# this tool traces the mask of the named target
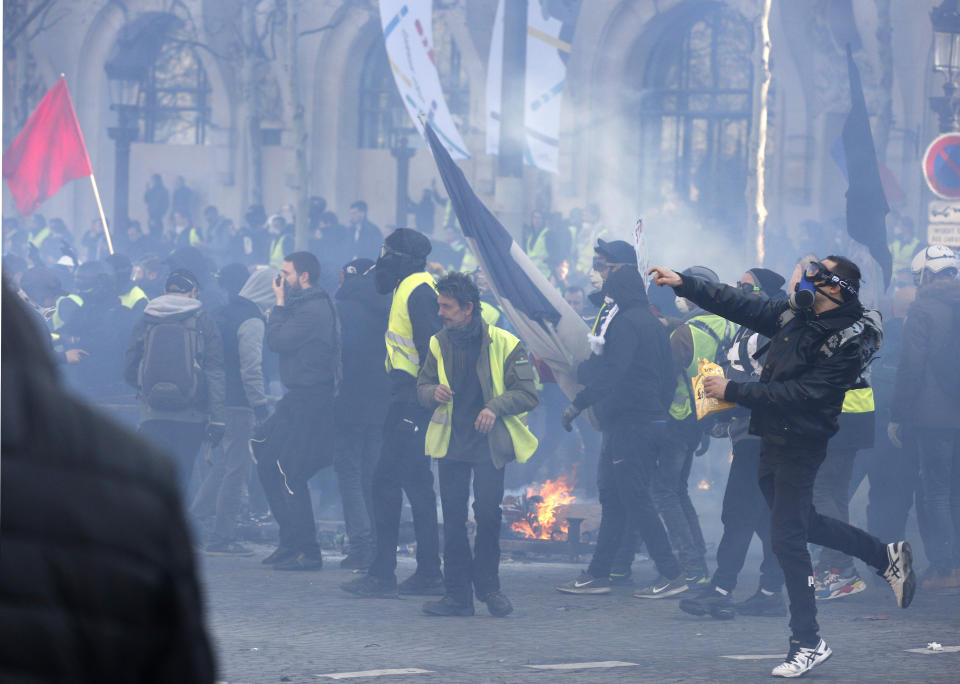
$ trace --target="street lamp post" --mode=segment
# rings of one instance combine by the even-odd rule
[[[118,126],[108,128],[108,135],[115,143],[114,227],[123,231],[129,218],[129,174],[131,145],[138,137],[139,88],[144,76],[139,70],[132,71],[109,61],[105,67],[109,81],[112,104],[110,108],[118,114]]]
[[[945,0],[930,12],[934,35],[934,71],[942,73],[947,77],[943,87],[944,96],[930,98],[932,109],[938,114],[940,132],[960,131],[960,87],[957,82],[960,71],[960,12],[958,12],[958,0]]]
[[[395,221],[397,227],[407,226],[409,189],[409,168],[410,160],[417,151],[409,145],[409,136],[417,134],[414,128],[396,127],[390,131],[389,144],[392,156],[397,160],[396,191],[396,216]],[[405,110],[402,115],[406,117]]]

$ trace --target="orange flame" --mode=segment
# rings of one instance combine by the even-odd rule
[[[711,486],[711,484],[705,479],[703,479],[698,483],[697,488],[701,490],[709,490]]]
[[[537,489],[532,488],[528,489],[526,494],[528,498],[536,496],[540,497],[542,501],[536,504],[536,514],[528,514],[526,518],[512,524],[511,529],[526,538],[545,539],[552,539],[556,535],[566,535],[568,525],[564,522],[558,522],[556,518],[556,509],[560,506],[571,504],[576,500],[572,493],[573,487],[569,480],[571,476],[562,476],[554,480],[547,480]]]

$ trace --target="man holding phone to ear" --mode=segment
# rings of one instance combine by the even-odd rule
[[[889,582],[901,609],[912,602],[916,584],[910,546],[905,540],[886,544],[850,524],[819,514],[812,503],[816,474],[825,457],[828,440],[836,433],[845,393],[855,385],[878,347],[881,334],[878,313],[865,310],[859,301],[860,269],[853,262],[839,255],[813,261],[804,266],[799,282],[787,301],[767,298],[658,266],[649,271],[657,285],[672,287],[677,296],[686,297],[703,308],[771,338],[763,370],[757,383],[735,382],[723,377],[707,378],[704,384],[705,395],[737,403],[751,409],[749,433],[761,436],[759,486],[771,509],[771,545],[783,570],[790,606],[792,635],[787,658],[771,672],[776,677],[798,677],[828,659],[833,653],[820,636],[816,616],[813,569],[806,543],[819,544],[861,559]]]
[[[340,333],[337,313],[328,292],[315,285],[320,272],[318,259],[310,252],[295,252],[284,257],[281,271],[273,283],[276,302],[267,323],[265,340],[269,349],[279,354],[279,375],[288,391],[277,405],[275,413],[266,421],[251,442],[259,476],[272,513],[279,526],[279,546],[263,562],[279,570],[304,571],[321,569],[322,563],[308,481],[319,469],[331,465],[334,428],[334,401],[340,377]]]

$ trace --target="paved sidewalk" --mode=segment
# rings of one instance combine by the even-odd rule
[[[354,575],[338,568],[340,556],[327,555],[328,568],[312,573],[275,572],[258,562],[272,549],[261,547],[256,558],[204,558],[200,561],[207,594],[209,624],[216,643],[220,680],[235,684],[339,681],[325,676],[376,670],[401,670],[371,678],[351,678],[347,681],[431,683],[440,682],[621,682],[773,681],[768,672],[779,661],[766,656],[786,653],[788,632],[785,618],[739,618],[726,622],[695,618],[680,611],[677,600],[637,600],[626,590],[609,595],[580,597],[560,594],[552,587],[577,575],[584,564],[503,562],[502,587],[516,608],[507,619],[492,618],[481,603],[474,618],[435,618],[421,614],[422,597],[393,600],[360,600],[341,591],[338,585]],[[960,680],[960,652],[948,648],[960,645],[960,595],[918,594],[911,609],[899,610],[886,583],[879,577],[867,576],[868,590],[855,596],[819,604],[822,634],[834,651],[833,658],[806,677],[823,682],[887,681],[904,682],[955,682]],[[756,575],[745,576],[735,598],[743,599],[756,588]],[[946,650],[935,654],[906,652],[935,640]],[[636,563],[633,572],[642,579],[654,574],[649,563]],[[413,572],[413,559],[400,558],[400,579]],[[547,664],[565,669],[533,669]],[[725,656],[755,656],[734,660]]]

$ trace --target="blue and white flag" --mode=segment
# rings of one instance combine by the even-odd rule
[[[425,132],[442,180],[467,242],[481,266],[494,294],[528,352],[548,366],[560,388],[572,399],[580,387],[576,381],[576,366],[590,355],[587,325],[533,263],[504,227],[478,198],[430,125],[426,125]]]

